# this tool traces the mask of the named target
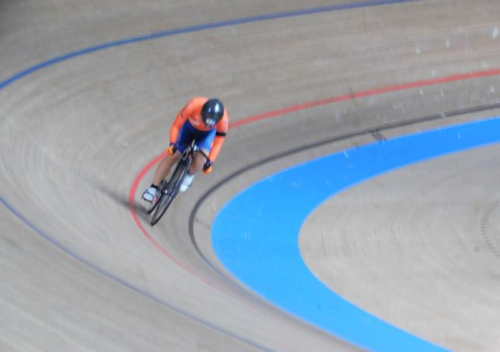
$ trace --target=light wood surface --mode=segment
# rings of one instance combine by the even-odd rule
[[[27,75],[0,91],[0,195],[12,209],[2,206],[0,240],[0,351],[219,351],[223,350],[336,351],[357,349],[276,309],[252,294],[234,278],[229,283],[211,249],[209,226],[215,215],[227,200],[258,179],[287,166],[354,145],[374,141],[370,132],[289,155],[244,172],[210,194],[195,215],[193,242],[189,230],[189,219],[194,207],[212,186],[253,163],[324,140],[438,113],[497,103],[498,78],[489,77],[402,91],[313,108],[231,130],[226,145],[209,178],[199,174],[192,189],[181,197],[157,227],[146,227],[152,238],[170,253],[167,257],[140,231],[131,215],[128,198],[133,181],[146,164],[166,148],[169,128],[178,110],[194,95],[219,96],[227,105],[232,121],[281,108],[358,91],[442,76],[498,68],[498,40],[495,35],[500,9],[494,1],[420,1],[409,3],[347,10],[240,25],[155,39],[76,57]],[[0,1],[0,81],[37,64],[73,51],[108,42],[181,27],[350,1],[155,1]],[[334,288],[342,293],[357,291],[361,296],[351,297],[364,305],[378,285],[366,287],[367,281],[339,281]],[[491,112],[462,116],[384,132],[396,134],[488,116]],[[479,332],[450,342],[450,346],[474,351],[471,341],[483,338]],[[462,319],[462,330],[449,327],[449,333],[476,328],[476,319]],[[432,322],[412,317],[416,333],[423,323],[432,330]],[[136,198],[140,210],[139,194],[152,178],[151,172],[141,182]],[[449,311],[450,316],[438,321],[435,328],[447,329],[445,322],[459,312]],[[389,313],[394,307],[379,302],[378,311]],[[429,238],[429,256],[440,247]],[[393,248],[386,256],[393,261],[401,255]],[[411,283],[401,279],[401,291],[411,289]],[[346,219],[357,216],[355,208]]]

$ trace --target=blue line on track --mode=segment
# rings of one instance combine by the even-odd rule
[[[299,232],[307,217],[321,204],[334,195],[361,182],[407,165],[455,152],[500,142],[500,118],[491,119],[422,133],[364,146],[315,160],[281,172],[267,178],[244,191],[227,204],[215,219],[212,235],[214,250],[224,265],[239,279],[274,304],[303,319],[329,332],[361,347],[374,351],[442,351],[442,348],[408,333],[381,320],[350,303],[328,288],[313,275],[302,260],[299,247]]]
[[[106,43],[65,54],[51,59],[33,66],[15,75],[0,83],[0,90],[28,75],[61,62],[81,56],[112,48],[145,41],[183,34],[245,24],[272,20],[310,15],[322,13],[361,8],[403,3],[422,1],[423,0],[377,0],[373,1],[367,1],[351,4],[342,4],[325,6],[314,8],[270,14],[258,16],[247,17],[219,22],[203,24],[153,33],[149,34]]]
[[[302,10],[285,12],[237,19],[214,23],[204,24],[154,33],[111,42],[67,53],[37,64],[20,72],[1,82],[0,83],[0,92],[14,83],[34,73],[62,62],[79,57],[108,49],[149,40],[157,39],[176,35],[208,30],[257,22],[329,12],[359,8],[422,1],[420,0],[376,0],[374,1],[366,1],[353,4],[345,4],[326,6]],[[166,302],[106,271],[62,245],[53,238],[38,228],[13,207],[4,197],[0,196],[0,201],[8,210],[39,235],[60,249],[79,261],[107,277],[182,314],[236,338],[246,342],[260,349],[267,350],[267,348],[245,338],[232,333],[201,319]]]
[[[234,338],[264,351],[270,351],[270,349],[244,337],[227,330],[222,327],[200,318],[185,310],[167,302],[139,287],[134,285],[107,271],[63,245],[40,229],[13,207],[2,197],[0,197],[0,202],[12,213],[20,220],[40,236],[65,253],[104,276],[154,301],[178,313],[195,321]]]

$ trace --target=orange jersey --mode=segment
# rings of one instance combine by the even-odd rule
[[[203,106],[209,99],[205,97],[194,97],[179,113],[174,122],[170,132],[170,143],[177,143],[180,131],[188,119],[194,128],[200,131],[210,131],[217,128],[217,133],[209,155],[210,160],[214,163],[223,145],[229,124],[228,119],[229,121],[227,110],[224,108],[224,115],[217,125],[210,127],[205,125],[201,117],[201,111]]]

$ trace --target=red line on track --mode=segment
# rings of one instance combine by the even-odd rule
[[[236,121],[230,124],[230,128],[238,127],[259,121],[284,115],[290,113],[324,105],[345,101],[388,93],[412,89],[422,87],[467,80],[478,78],[500,75],[500,69],[493,69],[495,70],[482,71],[456,75],[401,84],[378,88],[330,98],[310,102],[273,111]]]
[[[441,84],[500,75],[500,68],[491,70],[474,72],[418,81],[383,87],[357,92],[350,94],[314,101],[269,112],[235,121],[228,126],[231,128],[236,128],[256,122],[315,107],[345,101],[388,93]],[[163,153],[147,164],[134,181],[130,191],[129,198],[130,207],[132,215],[137,225],[149,241],[171,260],[185,270],[194,276],[202,280],[211,286],[216,287],[205,278],[199,275],[186,265],[177,259],[169,252],[149,234],[141,222],[138,216],[135,203],[135,197],[139,184],[146,174],[167,155]]]
[[[158,249],[171,260],[179,266],[194,276],[200,279],[211,286],[215,287],[212,283],[205,278],[200,276],[189,267],[180,261],[169,252],[157,241],[150,235],[139,219],[135,203],[135,195],[137,191],[139,184],[146,174],[158,163],[166,156],[166,151],[147,164],[136,178],[133,183],[129,196],[129,202],[132,215],[133,218],[139,228],[148,240]]]

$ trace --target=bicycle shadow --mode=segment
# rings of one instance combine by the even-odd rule
[[[147,213],[147,207],[145,204],[135,201],[131,202],[127,195],[120,193],[116,192],[112,190],[106,186],[95,182],[93,182],[95,187],[104,195],[106,196],[117,204],[123,207],[128,210],[134,210],[140,220],[144,221],[149,223],[149,216]]]

